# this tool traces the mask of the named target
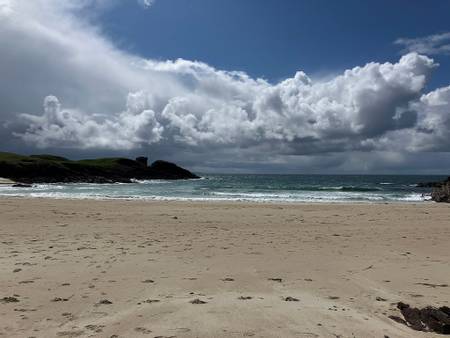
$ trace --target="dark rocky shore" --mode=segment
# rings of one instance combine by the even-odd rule
[[[439,334],[450,335],[450,307],[444,306],[437,308],[429,306],[424,308],[415,308],[405,303],[399,302],[397,306],[403,316],[403,319],[397,316],[390,316],[391,319],[397,322],[408,326],[417,331],[430,332],[434,332]]]
[[[10,153],[0,153],[0,176],[18,182],[30,184],[35,183],[112,183],[116,182],[123,183],[131,183],[133,179],[143,180],[150,179],[164,179],[168,180],[187,179],[195,179],[200,177],[173,163],[158,160],[154,162],[148,167],[146,157],[140,157],[135,160],[124,158],[108,158],[74,161],[61,157],[49,155],[38,155],[26,156]]]
[[[432,188],[431,199],[436,202],[443,202],[450,203],[450,177],[448,177],[446,181],[440,182],[426,182],[418,183],[417,186],[423,188]]]
[[[434,187],[433,188],[432,195],[432,200],[436,201],[437,202],[443,202],[450,203],[450,177],[448,177],[446,181],[442,182],[441,183],[441,184]]]

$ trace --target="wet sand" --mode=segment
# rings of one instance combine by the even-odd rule
[[[95,201],[1,198],[0,203],[0,337],[344,337],[441,337],[433,334],[417,332],[387,317],[400,314],[394,305],[400,300],[418,307],[450,305],[450,205],[428,203],[414,204],[279,204]]]

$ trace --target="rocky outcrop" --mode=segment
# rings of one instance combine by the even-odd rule
[[[137,157],[136,160],[136,162],[140,163],[145,166],[148,166],[148,158],[146,157]]]
[[[431,196],[432,200],[438,202],[443,202],[450,203],[450,176],[446,181],[442,182],[438,185],[434,186],[433,189]]]
[[[116,182],[125,183],[130,183],[134,179],[142,180],[157,179],[166,179],[170,180],[185,179],[195,179],[199,177],[191,172],[172,163],[163,161],[157,161],[148,167],[146,157],[140,157],[135,160],[124,158],[107,158],[73,161],[60,157],[48,155],[25,156],[9,153],[0,153],[0,177],[8,178],[16,182],[20,182],[25,184],[40,183],[112,183]]]
[[[153,162],[149,168],[155,175],[163,177],[167,179],[189,178],[193,179],[200,178],[187,170],[176,165],[176,164],[166,161],[158,160]]]
[[[397,305],[404,319],[397,316],[390,316],[390,319],[408,326],[414,330],[418,331],[440,333],[438,334],[450,335],[450,308],[445,306],[439,308],[435,308],[430,306],[421,309],[419,308],[414,308],[407,304],[400,302]]]

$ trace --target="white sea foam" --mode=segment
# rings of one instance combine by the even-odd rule
[[[172,182],[173,181],[163,180],[145,180],[131,179],[132,184],[133,183],[142,184],[167,184]]]
[[[335,178],[325,181],[318,182],[316,177],[306,178],[303,182],[293,181],[291,177],[286,181],[286,177],[242,176],[222,175],[210,179],[173,181],[153,180],[135,180],[135,184],[37,184],[30,188],[14,188],[10,186],[0,186],[0,196],[70,199],[107,199],[185,201],[228,201],[302,203],[364,203],[397,202],[405,203],[426,201],[431,198],[422,194],[421,190],[403,183],[391,183],[391,181],[368,181],[364,183],[349,181],[347,177],[342,178],[342,184]],[[383,184],[390,186],[382,189],[376,188],[376,184]]]
[[[145,196],[131,195],[118,195],[79,193],[79,194],[55,192],[16,193],[4,194],[0,192],[0,196],[41,198],[62,199],[83,199],[106,200],[136,200],[183,201],[205,201],[254,202],[269,202],[298,203],[306,203],[310,202],[317,203],[360,203],[383,202],[419,202],[428,200],[420,195],[413,194],[408,196],[395,198],[386,198],[382,196],[368,196],[356,198],[352,197],[343,198],[342,196],[287,196],[261,196],[257,197],[250,194],[242,195],[227,195],[212,197],[207,197],[191,196],[187,197],[181,196],[167,196],[149,195]]]

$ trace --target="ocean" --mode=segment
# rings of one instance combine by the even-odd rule
[[[155,200],[221,201],[278,202],[314,202],[318,203],[341,202],[420,202],[428,200],[431,189],[417,187],[417,183],[422,182],[442,181],[447,177],[441,176],[348,175],[258,175],[236,174],[204,174],[201,179],[172,181],[159,180],[139,181],[129,184],[37,184],[30,188],[16,188],[4,186],[0,186],[0,196],[56,198],[87,199],[122,199]]]

